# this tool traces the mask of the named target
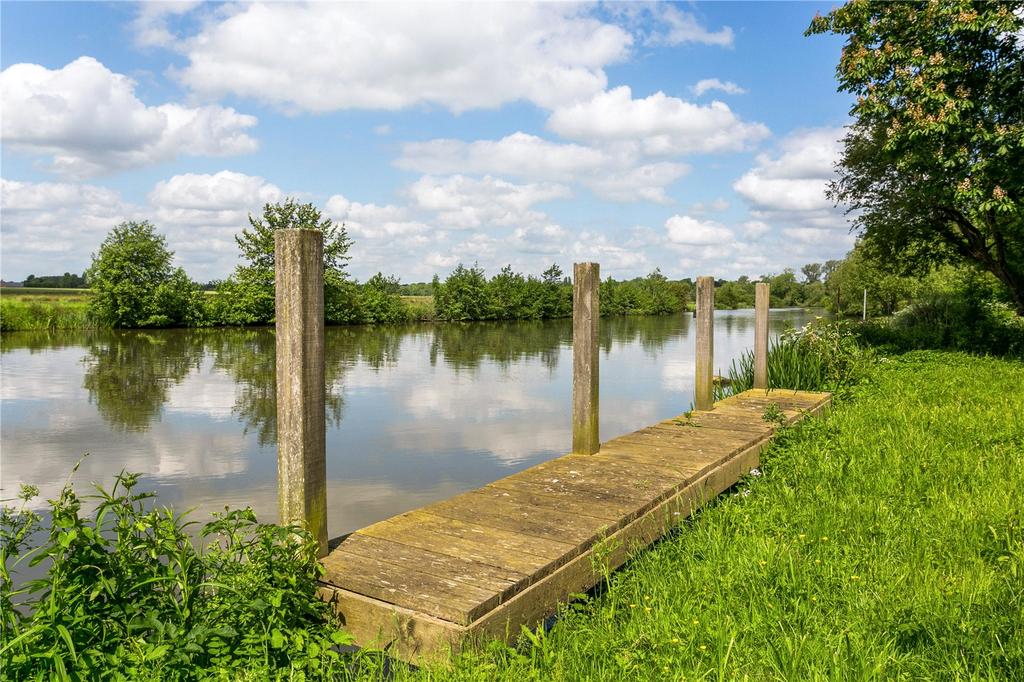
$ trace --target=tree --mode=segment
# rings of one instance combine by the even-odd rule
[[[200,324],[203,318],[203,305],[202,294],[197,285],[188,278],[183,269],[172,267],[173,253],[167,249],[165,237],[156,233],[154,226],[147,221],[128,221],[116,226],[105,239],[85,275],[93,291],[90,303],[91,311],[101,322],[116,327],[144,327]]]
[[[820,282],[823,274],[823,265],[819,263],[810,263],[805,265],[800,269],[805,279],[805,283],[810,284]]]
[[[900,3],[858,0],[814,19],[806,34],[832,33],[848,37],[837,68],[840,89],[858,96],[851,110],[854,121],[845,138],[839,179],[832,183],[829,196],[847,205],[865,239],[865,247],[886,260],[898,260],[907,272],[945,262],[968,262],[990,272],[1007,288],[1019,314],[1024,314],[1024,102],[1024,2],[970,2],[966,0]]]
[[[275,232],[281,229],[313,229],[321,231],[325,237],[323,253],[325,292],[325,316],[328,322],[352,322],[358,293],[353,284],[347,280],[345,269],[349,257],[347,253],[351,243],[344,225],[336,224],[329,218],[323,218],[319,210],[311,203],[300,204],[288,197],[283,203],[265,204],[261,217],[249,216],[250,228],[243,229],[236,239],[243,263],[237,266],[232,276],[218,287],[217,316],[221,322],[232,324],[265,324],[274,320]]]

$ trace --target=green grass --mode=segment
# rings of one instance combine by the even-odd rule
[[[17,331],[90,328],[95,326],[88,309],[89,303],[87,297],[73,297],[53,298],[45,296],[10,296],[5,293],[0,297],[0,332]]]
[[[5,287],[0,290],[0,298],[31,298],[35,299],[40,297],[49,299],[68,298],[87,298],[91,293],[90,289],[70,288],[18,287]]]
[[[762,475],[750,478],[610,578],[605,591],[564,609],[552,630],[524,639],[515,649],[499,646],[459,657],[449,669],[411,671],[398,665],[396,678],[477,680],[842,679],[1022,679],[1024,672],[1024,452],[1024,363],[952,353],[917,352],[880,362],[825,419],[812,421],[783,435],[763,457]],[[371,665],[362,674],[369,680],[380,672]]]

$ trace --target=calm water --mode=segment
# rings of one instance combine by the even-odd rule
[[[0,338],[0,497],[12,498],[22,482],[40,486],[43,498],[54,497],[83,453],[88,453],[75,480],[83,490],[92,481],[107,483],[121,468],[145,474],[141,488],[158,491],[161,501],[181,509],[196,508],[200,514],[223,507],[251,505],[264,520],[276,519],[274,336],[270,329],[111,332],[9,333]],[[492,323],[326,329],[329,533],[334,536],[401,512],[481,485],[564,453],[570,445],[571,331],[569,321]],[[601,320],[601,437],[607,439],[683,412],[692,404],[695,321],[682,316]],[[752,345],[753,311],[715,313],[715,367],[726,368],[737,355]],[[801,325],[813,318],[813,311],[784,310],[771,313],[773,335],[789,324]]]

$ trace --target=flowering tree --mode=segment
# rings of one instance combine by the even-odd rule
[[[1024,2],[979,2],[940,0],[904,3],[856,0],[813,20],[806,34],[832,33],[848,37],[837,68],[839,89],[857,95],[837,180],[832,183],[830,197],[848,206],[868,248],[909,268],[946,261],[970,262],[994,274],[1007,288],[1019,314],[1024,315],[1024,11]]]

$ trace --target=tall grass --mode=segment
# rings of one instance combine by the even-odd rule
[[[96,327],[95,322],[90,312],[88,300],[77,297],[68,297],[49,300],[37,300],[33,297],[23,298],[4,295],[0,300],[0,331],[50,330],[61,329],[82,329]]]
[[[770,343],[767,361],[769,387],[799,390],[826,391],[840,391],[856,382],[866,372],[873,353],[859,345],[851,326],[848,322],[819,319],[800,329],[789,329]],[[719,399],[727,394],[738,393],[753,387],[753,351],[747,351],[731,364],[727,374],[728,381],[716,387]]]

